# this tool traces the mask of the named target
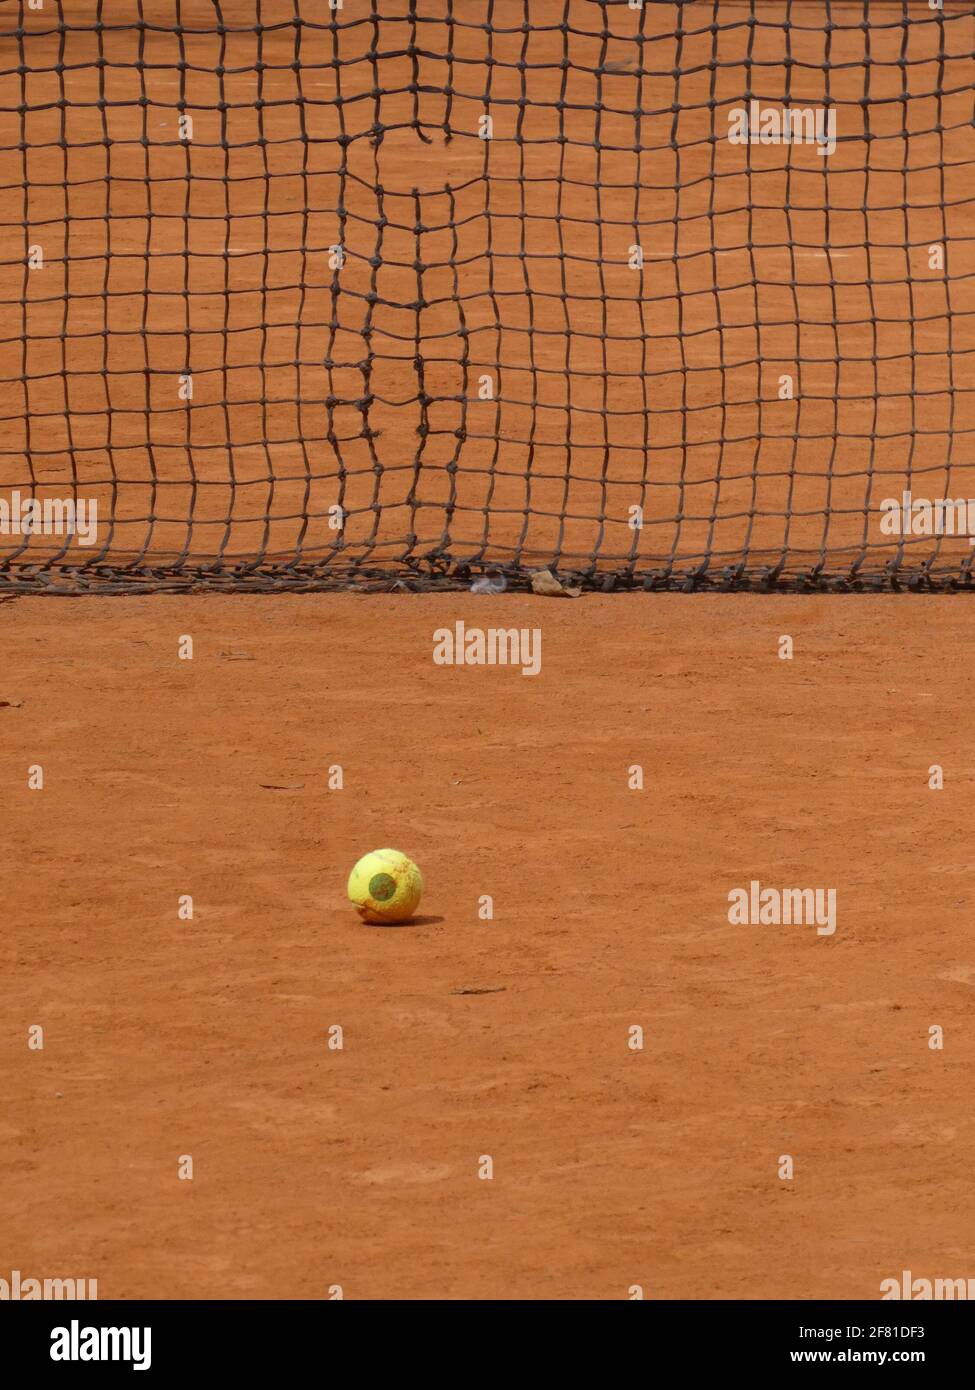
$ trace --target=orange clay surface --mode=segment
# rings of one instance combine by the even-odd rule
[[[461,595],[15,601],[0,605],[0,786],[5,882],[0,981],[1,1276],[97,1278],[99,1298],[326,1298],[337,1284],[348,1298],[621,1299],[638,1283],[649,1298],[877,1298],[882,1278],[971,1276],[972,1217],[973,781],[971,605],[962,598],[482,598]],[[391,843],[416,857],[428,885],[420,917],[407,928],[364,927],[344,897],[348,869],[361,852]],[[541,626],[542,672],[434,666],[432,632],[461,617],[470,625]],[[763,885],[836,887],[839,928],[729,926],[727,892],[756,877]],[[180,635],[193,635],[194,660],[176,660]],[[632,764],[644,766],[645,791],[626,788]],[[179,895],[193,895],[193,921],[177,920]],[[931,764],[944,766],[944,791],[928,790]],[[27,790],[28,767],[40,764],[44,790]],[[44,1027],[43,1051],[27,1048],[30,1025]],[[784,633],[796,640],[791,663],[776,655]],[[493,897],[494,922],[478,920],[482,894]],[[192,1155],[193,1181],[178,1181],[180,1156]],[[643,1051],[627,1048],[634,1024],[646,1031]],[[494,1180],[478,1180],[481,1156],[493,1157]],[[333,1025],[345,1030],[342,1052],[326,1046]],[[791,1182],[777,1176],[783,1154],[796,1161]],[[327,789],[333,764],[344,769],[344,789]],[[944,1050],[928,1047],[932,1026],[944,1028]]]

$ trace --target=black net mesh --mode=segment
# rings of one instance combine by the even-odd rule
[[[496,568],[516,587],[542,566],[595,587],[971,586],[975,528],[975,29],[972,5],[949,0],[644,0],[310,0],[43,0],[42,8],[0,6],[0,587],[22,591],[204,587],[453,586]]]

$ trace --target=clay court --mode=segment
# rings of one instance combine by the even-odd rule
[[[101,1298],[613,1299],[875,1299],[885,1277],[969,1277],[972,1029],[972,549],[967,536],[882,535],[882,498],[975,496],[975,18],[950,0],[933,19],[916,3],[849,3],[626,5],[516,0],[345,5],[335,19],[283,0],[186,3],[109,1],[101,32],[78,4],[4,12],[0,37],[1,496],[98,498],[99,538],[0,535],[0,780],[8,878],[0,996],[1,1223],[11,1270],[97,1280]],[[417,858],[428,885],[419,916],[402,928],[365,927],[344,897],[349,867],[366,850],[391,843]],[[836,107],[841,138],[828,162],[815,147],[728,144],[727,110],[747,97]],[[751,882],[836,888],[838,930],[728,923],[728,891]],[[433,633],[455,623],[541,632],[542,672],[433,664]],[[541,567],[584,590],[572,601],[529,592]],[[471,595],[472,578],[504,575],[508,593]]]
[[[635,1282],[652,1298],[878,1298],[881,1277],[969,1273],[973,1231],[970,1194],[973,955],[970,809],[975,788],[967,599],[960,597],[596,596],[575,601],[481,598],[484,623],[542,624],[543,672],[432,666],[431,630],[471,611],[468,597],[302,595],[18,602],[0,606],[4,658],[0,718],[8,876],[2,981],[5,1249],[23,1272],[98,1277],[100,1298],[326,1297],[334,1283],[350,1298],[624,1298]],[[345,875],[363,849],[390,842],[416,855],[428,884],[415,927],[365,928],[344,900]],[[804,927],[730,927],[726,892],[756,876],[764,883],[836,885],[839,927],[830,939]],[[45,766],[44,792],[26,791],[26,765]],[[174,659],[182,632],[195,634],[194,662]],[[177,896],[194,894],[195,921],[177,921]],[[627,767],[643,764],[647,789],[627,790]],[[44,1052],[26,1050],[29,1025],[46,1028]],[[176,1181],[179,1155],[194,1155],[194,1181]],[[345,790],[327,791],[327,767],[344,766]],[[782,1153],[795,1155],[795,1181],[776,1177]],[[480,894],[494,896],[495,922],[478,920]],[[630,1025],[646,1029],[643,1053],[627,1049]],[[495,1180],[477,1180],[481,1154],[494,1155]],[[791,663],[775,654],[782,632],[797,642]],[[931,763],[945,767],[944,791],[927,789]],[[328,1028],[344,1027],[344,1051],[327,1051]],[[944,1051],[927,1048],[933,1024],[945,1028]]]

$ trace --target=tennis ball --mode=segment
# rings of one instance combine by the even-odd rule
[[[354,866],[348,880],[348,896],[364,921],[393,923],[406,921],[416,910],[423,892],[423,880],[418,866],[402,852],[388,847],[365,854]]]

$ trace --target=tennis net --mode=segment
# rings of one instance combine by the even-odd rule
[[[460,586],[493,569],[518,588],[540,567],[594,588],[971,587],[975,509],[975,17],[954,0],[684,0],[116,0],[19,2],[0,11],[0,588],[20,592]]]

